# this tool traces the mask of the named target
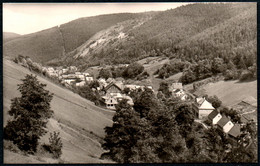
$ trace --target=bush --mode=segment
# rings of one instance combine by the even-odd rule
[[[136,78],[137,80],[141,80],[146,79],[149,77],[149,73],[146,71],[142,72],[144,73],[139,74]]]
[[[50,133],[49,142],[49,144],[44,144],[43,147],[49,152],[53,154],[53,158],[57,159],[58,157],[59,159],[62,153],[62,149],[61,151],[63,145],[61,139],[59,135],[61,133],[57,132],[54,131],[53,133]]]
[[[246,71],[242,72],[242,74],[239,80],[242,81],[244,81],[249,80],[253,78],[253,74],[249,71]]]
[[[207,118],[204,122],[207,126],[211,126],[212,124],[210,120],[208,119]]]
[[[237,72],[233,70],[227,70],[224,75],[225,76],[224,80],[227,81],[228,80],[232,80],[237,79],[238,75],[237,77]]]
[[[213,96],[207,97],[207,99],[211,104],[212,102],[212,106],[216,109],[220,107],[222,103],[222,101],[215,95]]]
[[[12,61],[18,64],[18,59],[16,58]]]

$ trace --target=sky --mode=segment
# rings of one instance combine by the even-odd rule
[[[188,3],[3,3],[3,32],[12,32],[17,33],[22,35],[32,33],[39,31],[72,21],[78,18],[99,15],[104,14],[117,13],[121,13],[125,12],[134,13],[149,11],[161,11],[178,7]]]

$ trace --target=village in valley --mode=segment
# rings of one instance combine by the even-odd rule
[[[79,164],[94,163],[258,163],[258,136],[257,47],[257,4],[253,2],[243,3],[227,2],[188,3],[125,3],[104,3],[91,4],[87,3],[59,4],[27,4],[5,3],[3,17],[7,25],[19,28],[3,32],[3,142],[4,163],[10,164],[33,163],[37,164],[56,163],[60,164],[75,163]],[[64,22],[53,21],[55,25],[35,31],[26,26],[27,32],[22,32],[20,26],[12,26],[17,22],[29,22],[38,18],[44,26],[46,21],[56,17],[60,19],[64,16]],[[31,15],[36,17],[27,20],[17,17],[6,17],[13,12],[20,16]],[[74,19],[70,18],[67,11],[71,11],[69,15],[77,15]],[[89,11],[107,11],[100,14]],[[152,5],[148,12],[144,6]],[[161,10],[157,10],[161,5],[165,5]],[[43,10],[41,14],[33,12]],[[52,13],[46,16],[46,11]]]
[[[138,90],[144,91],[145,89],[149,89],[154,93],[159,94],[153,89],[152,85],[144,85],[126,84],[124,79],[112,78],[108,78],[106,79],[101,77],[97,78],[90,74],[86,72],[79,72],[76,66],[70,66],[65,68],[61,67],[41,67],[40,63],[33,62],[28,58],[24,58],[27,60],[20,60],[19,63],[23,66],[30,69],[30,70],[41,71],[43,75],[55,80],[60,84],[65,87],[71,90],[76,87],[83,87],[90,84],[95,82],[96,86],[91,89],[93,91],[98,93],[101,97],[101,104],[98,106],[106,108],[110,110],[116,110],[116,105],[125,98],[128,104],[132,106],[134,105],[134,100],[128,95],[132,91]],[[240,129],[244,126],[249,122],[255,123],[257,126],[257,121],[253,119],[250,119],[243,115],[248,113],[253,112],[257,109],[256,100],[253,99],[249,100],[243,100],[232,107],[236,109],[242,113],[238,115],[241,119],[241,122],[235,121],[229,116],[220,113],[219,108],[214,108],[212,104],[207,100],[205,96],[198,96],[196,93],[194,94],[186,90],[181,82],[173,82],[169,87],[169,91],[175,100],[180,103],[187,103],[191,104],[193,112],[195,116],[195,121],[202,124],[207,130],[211,125],[216,128],[220,131],[224,133],[228,138],[234,142],[236,142],[237,138],[242,134],[245,135],[243,139],[248,139],[247,143],[243,145],[246,148],[250,146],[254,142],[250,140],[250,133],[244,133]],[[121,64],[117,67],[127,67],[129,64]],[[102,66],[98,68],[102,71]],[[24,59],[20,57],[19,59]],[[37,70],[34,69],[38,67]]]

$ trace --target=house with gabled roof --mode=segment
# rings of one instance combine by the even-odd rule
[[[115,107],[118,103],[117,99],[115,97],[108,95],[104,96],[102,98],[104,101],[106,108],[114,110],[115,109],[117,109]]]
[[[219,130],[220,128],[220,130],[226,132],[224,133],[228,133],[234,125],[230,120],[230,119],[223,115],[221,119],[217,122],[217,126]]]
[[[114,110],[117,108],[115,106],[121,101],[124,99],[126,99],[128,104],[132,106],[133,105],[134,105],[133,101],[131,97],[124,94],[119,96],[112,96],[108,94],[102,97],[104,103],[106,107],[106,108]]]
[[[215,109],[210,102],[209,102],[204,98],[196,98],[196,99],[192,106],[193,108],[194,113],[197,118],[202,119],[207,118],[210,113]]]
[[[222,115],[216,110],[212,111],[208,116],[209,121],[210,120],[213,125],[217,124],[218,122],[222,117]]]
[[[105,93],[106,95],[117,96],[122,96],[123,87],[119,84],[113,83],[113,82],[111,83],[104,88]]]
[[[238,124],[236,124],[229,130],[228,135],[229,136],[232,138],[236,138],[241,134],[240,129],[240,125]]]

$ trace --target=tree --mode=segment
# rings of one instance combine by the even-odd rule
[[[226,64],[225,66],[224,62],[222,58],[214,58],[212,64],[212,73],[215,74],[224,72],[226,69]]]
[[[18,60],[21,64],[24,58],[25,60],[25,57],[24,56],[19,54],[18,56]]]
[[[124,71],[122,74],[124,78],[133,78],[135,77],[144,71],[144,67],[140,64],[135,62],[136,63],[131,63]]]
[[[13,62],[17,63],[18,65],[18,61],[19,62],[17,57],[16,56],[13,60]]]
[[[220,111],[220,113],[230,117],[230,119],[234,122],[242,123],[241,122],[241,118],[237,111],[231,108],[231,109],[226,108],[228,107],[223,107]]]
[[[93,80],[95,81],[91,81],[89,84],[89,86],[92,90],[92,88],[97,89],[100,85],[98,81],[97,80]]]
[[[240,69],[246,69],[247,68],[245,63],[244,60],[243,56],[242,55],[237,64],[237,68]]]
[[[222,102],[223,101],[219,100],[219,98],[215,95],[213,96],[211,96],[206,99],[212,104],[212,105],[215,109],[219,108],[221,106]]]
[[[243,71],[241,75],[239,80],[242,81],[244,81],[252,79],[254,76],[254,74],[250,71],[247,70]]]
[[[226,72],[224,74],[225,78],[223,79],[227,80],[231,80],[239,78],[238,77],[238,75],[236,70],[226,70]]]
[[[159,163],[164,162],[184,162],[185,156],[187,150],[184,139],[181,136],[179,132],[179,128],[174,118],[172,113],[163,107],[158,101],[153,99],[153,96],[149,96],[149,92],[145,92],[139,96],[145,97],[149,101],[153,100],[153,102],[156,103],[157,107],[153,107],[147,103],[145,103],[141,106],[139,102],[138,111],[131,107],[123,99],[118,105],[115,116],[113,118],[113,126],[104,128],[106,132],[105,143],[101,146],[106,150],[109,152],[103,154],[102,157],[108,156],[115,161],[122,163],[146,163],[155,162]],[[138,112],[147,113],[141,116]],[[144,109],[146,111],[140,111],[140,109]],[[147,112],[147,108],[149,111]]]
[[[50,143],[46,145],[45,143],[43,146],[43,147],[51,153],[53,154],[53,158],[57,158],[56,159],[60,157],[62,153],[62,149],[61,151],[63,145],[61,139],[59,135],[60,133],[55,131],[52,133],[50,133],[49,142]]]
[[[175,112],[175,119],[178,124],[180,127],[180,131],[183,137],[186,138],[188,133],[192,130],[192,126],[194,122],[194,118],[195,118],[194,114],[193,114],[191,106],[187,104],[181,104],[177,106]]]
[[[99,78],[103,78],[107,79],[112,77],[112,73],[111,73],[110,69],[106,69],[102,68],[99,73],[99,77],[98,75]]]
[[[139,113],[141,118],[146,117],[147,119],[148,115],[148,114],[151,109],[152,108],[156,108],[157,106],[157,100],[152,90],[146,87],[145,86],[144,91],[140,91],[139,94],[136,95],[136,98],[133,98],[134,102],[134,106],[133,106],[136,112],[137,111]]]
[[[160,91],[158,91],[157,96],[158,99],[163,101],[166,100],[165,95]]]
[[[159,87],[158,91],[161,91],[165,96],[165,97],[169,98],[171,96],[171,92],[170,92],[168,83],[164,82],[161,82]]]
[[[186,69],[188,70],[184,71],[180,79],[180,82],[184,83],[182,84],[187,84],[192,82],[196,80],[196,76],[194,74],[191,69]]]
[[[21,97],[17,97],[11,100],[11,108],[8,113],[13,119],[9,120],[4,130],[4,138],[11,141],[15,144],[17,144],[20,149],[31,153],[36,152],[37,147],[39,138],[44,135],[47,131],[46,130],[46,125],[49,118],[53,115],[53,111],[50,108],[50,103],[52,99],[53,95],[48,91],[43,88],[47,85],[41,83],[37,80],[36,76],[30,75],[26,75],[25,79],[21,79],[23,83],[18,85],[18,89],[21,93]]]
[[[224,148],[225,146],[222,135],[224,134],[216,128],[214,127],[211,128],[205,131],[205,136],[206,141],[205,146],[206,144],[207,148],[211,153],[209,153],[209,155],[214,162],[222,162],[223,160],[225,148]]]
[[[113,118],[113,126],[111,127],[106,127],[105,129],[106,135],[104,141],[106,141],[102,145],[103,148],[109,152],[102,154],[102,157],[108,156],[111,159],[120,163],[126,163],[130,162],[129,159],[132,155],[132,153],[131,148],[136,144],[136,140],[135,133],[137,133],[140,128],[138,128],[138,124],[140,121],[139,114],[135,111],[133,110],[129,104],[127,104],[127,100],[123,99],[118,105],[116,111],[116,113]]]

